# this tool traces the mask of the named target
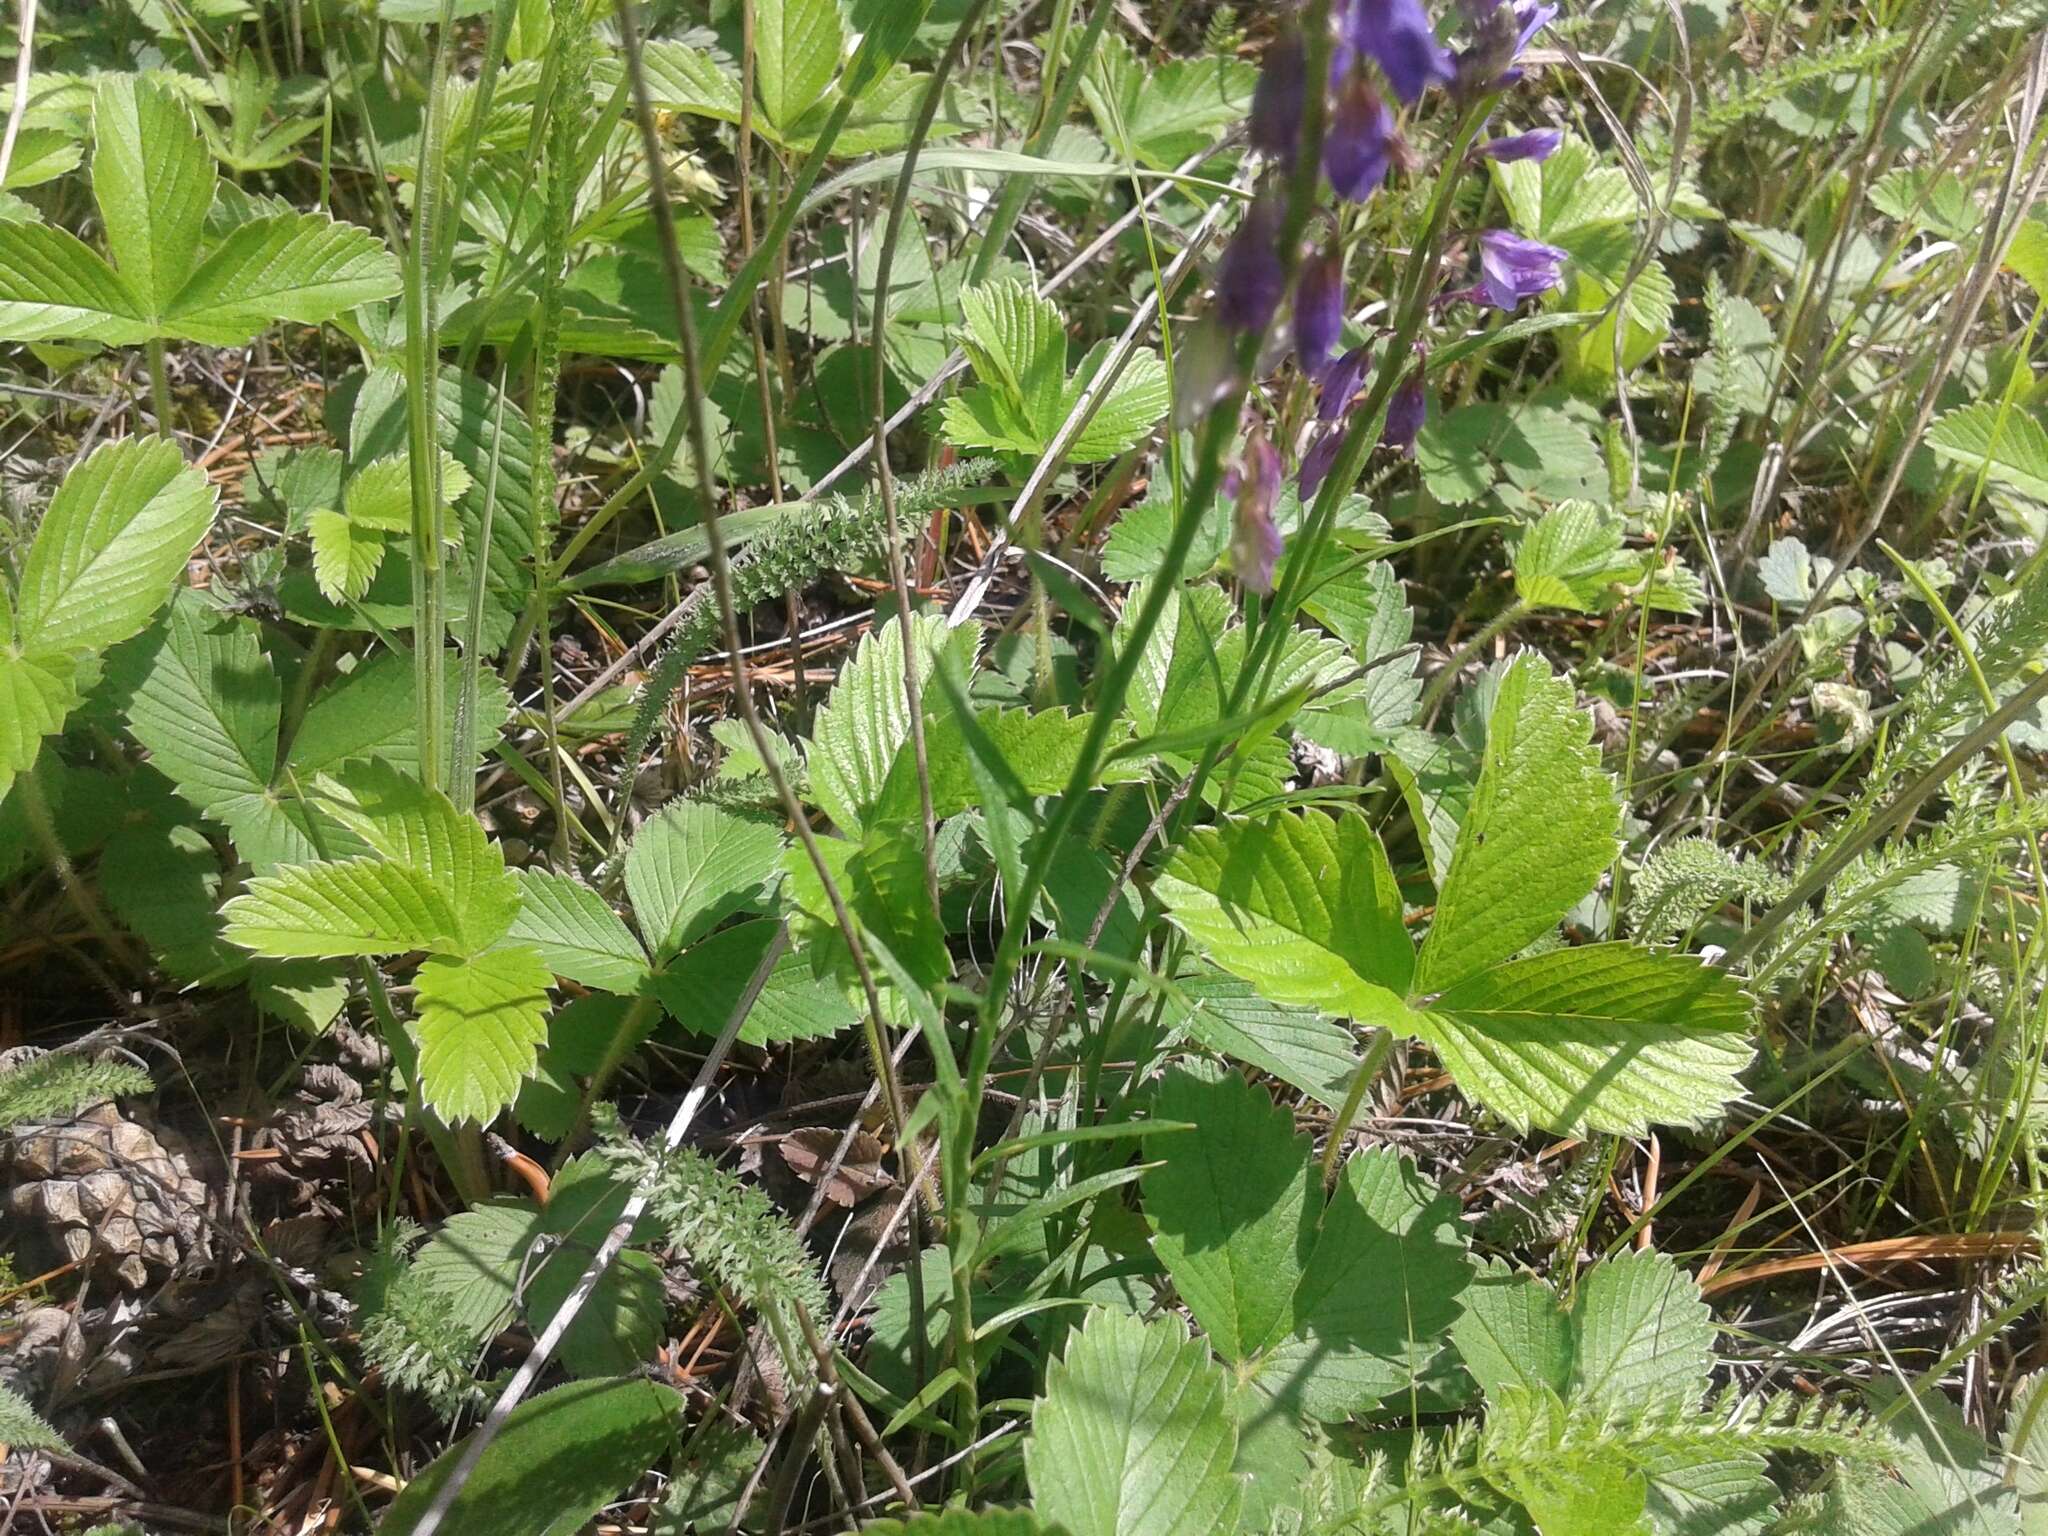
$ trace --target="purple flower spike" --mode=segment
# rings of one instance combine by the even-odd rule
[[[1218,313],[1226,327],[1235,332],[1262,331],[1269,325],[1284,296],[1285,277],[1279,244],[1284,212],[1280,198],[1270,187],[1256,197],[1221,259],[1217,284]]]
[[[1318,395],[1317,420],[1326,423],[1336,421],[1342,417],[1362,386],[1370,357],[1369,346],[1361,344],[1327,366],[1321,376]]]
[[[1331,184],[1340,197],[1356,202],[1366,201],[1385,179],[1396,152],[1396,130],[1394,114],[1363,75],[1355,75],[1347,84],[1339,98],[1325,139],[1324,167]]]
[[[1479,152],[1483,157],[1502,163],[1527,160],[1544,161],[1559,147],[1562,137],[1561,131],[1556,129],[1537,129],[1517,134],[1496,138],[1480,146]]]
[[[1294,334],[1301,367],[1312,376],[1324,368],[1341,337],[1344,314],[1344,253],[1334,241],[1304,264],[1296,287],[1293,311]]]
[[[1426,419],[1427,409],[1424,370],[1419,364],[1404,379],[1389,402],[1380,444],[1407,456],[1413,456],[1415,441]]]
[[[1404,103],[1413,103],[1431,84],[1447,82],[1453,77],[1453,58],[1438,40],[1421,0],[1349,0],[1340,23],[1345,43],[1376,60],[1391,87]]]
[[[1297,28],[1290,26],[1267,50],[1250,109],[1248,136],[1253,147],[1282,165],[1291,169],[1297,159],[1306,99],[1306,63],[1304,42]]]
[[[1567,254],[1553,246],[1534,241],[1505,230],[1489,230],[1480,235],[1481,279],[1474,295],[1504,311],[1514,311],[1522,300],[1542,295],[1562,283],[1561,266]]]
[[[1233,567],[1244,584],[1264,596],[1272,591],[1275,568],[1282,549],[1282,540],[1272,518],[1272,509],[1280,487],[1282,468],[1279,455],[1261,429],[1255,429],[1246,442],[1236,496],[1231,552]]]
[[[1299,494],[1304,503],[1314,498],[1332,468],[1349,434],[1348,426],[1329,425],[1322,428],[1303,456],[1297,478]]]

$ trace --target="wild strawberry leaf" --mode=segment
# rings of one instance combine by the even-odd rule
[[[1159,1120],[1197,1125],[1198,1133],[1157,1137],[1146,1149],[1158,1162],[1141,1180],[1145,1214],[1153,1230],[1153,1247],[1212,1346],[1226,1362],[1245,1362],[1289,1334],[1295,1326],[1294,1296],[1312,1244],[1320,1200],[1311,1203],[1310,1146],[1294,1133],[1293,1116],[1232,1070],[1175,1067],[1159,1085],[1152,1112]]]
[[[755,17],[756,59],[756,90],[767,119],[780,130],[789,131],[829,87],[838,68],[843,35],[838,0],[759,0]]]
[[[1751,1006],[1731,977],[1693,957],[1613,943],[1558,950],[1501,963],[1444,991],[1412,1015],[1411,1029],[1431,1044],[1462,1090],[1519,1128],[1535,1125],[1564,1136],[1604,1131],[1638,1134],[1653,1123],[1699,1124],[1713,1117],[1739,1090],[1738,1075],[1750,1059]]]
[[[503,852],[472,816],[459,811],[442,791],[424,786],[381,759],[370,758],[322,779],[315,790],[316,803],[385,859],[422,877],[442,896],[456,921],[454,953],[475,953],[497,942],[507,934],[518,907],[521,890],[516,876],[505,868]]]
[[[1269,1000],[1407,1030],[1405,1002],[1415,955],[1403,923],[1403,904],[1380,840],[1362,818],[1308,810],[1196,830],[1154,883],[1171,919],[1217,964],[1250,982]]]
[[[114,264],[140,301],[146,315],[160,324],[194,268],[207,214],[213,202],[218,173],[184,103],[147,76],[107,74],[99,78],[94,105],[93,187]]]
[[[1566,912],[1588,892],[1614,856],[1620,817],[1619,799],[1590,739],[1590,718],[1578,709],[1573,689],[1535,655],[1517,657],[1501,679],[1490,719],[1478,782],[1465,815],[1413,981],[1418,992],[1437,992],[1513,955],[1552,931]]]
[[[513,1102],[521,1080],[532,1073],[539,1048],[547,1038],[548,992],[554,977],[537,950],[522,944],[464,958],[442,954],[428,958],[416,974],[421,1092],[445,1119],[488,1121]]]
[[[212,519],[217,495],[200,472],[187,467],[175,445],[158,438],[128,438],[99,447],[65,477],[50,505],[24,563],[16,599],[14,644],[22,655],[101,650],[140,631],[162,603]]]
[[[863,638],[816,717],[807,762],[812,798],[843,831],[858,832],[884,789],[910,731],[900,620],[894,618]],[[928,686],[934,665],[957,665],[962,681],[978,646],[981,630],[972,623],[949,629],[941,617],[920,614],[912,619],[912,636],[919,680]]]
[[[165,314],[166,327],[175,335],[217,346],[241,345],[274,320],[316,325],[369,301],[391,296],[399,287],[395,262],[371,231],[318,214],[290,213],[255,219],[238,226],[210,253],[170,303]]]
[[[748,906],[776,869],[783,849],[780,828],[765,819],[745,817],[707,802],[683,800],[671,803],[638,830],[625,856],[625,883],[638,924],[656,958],[667,958],[737,909]]]
[[[1190,1339],[1179,1317],[1169,1314],[1149,1323],[1112,1306],[1093,1311],[1069,1337],[1064,1359],[1047,1367],[1045,1393],[1034,1403],[1031,1434],[1023,1449],[1027,1477],[1037,1514],[1076,1536],[1205,1536],[1236,1531],[1241,1488],[1232,1471],[1239,1433],[1226,1407],[1230,1381],[1202,1342]]]
[[[344,513],[324,509],[313,511],[308,520],[315,582],[323,595],[335,602],[359,600],[367,593],[386,552],[387,537],[373,528],[353,521]]]
[[[277,958],[336,958],[380,956],[424,949],[459,954],[467,948],[461,923],[453,905],[426,873],[386,859],[371,857],[290,865],[251,880],[245,892],[229,901],[223,909],[226,939],[256,953]]]
[[[556,975],[608,992],[629,995],[637,991],[651,973],[647,956],[638,939],[597,892],[575,880],[538,868],[516,872],[522,889],[521,905],[507,938],[536,950]]]

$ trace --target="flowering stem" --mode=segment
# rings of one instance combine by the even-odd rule
[[[1021,889],[1009,894],[1009,914],[996,948],[978,1010],[969,1077],[970,1098],[978,1097],[999,1013],[1023,953],[1026,934],[1052,860],[1064,849],[1090,790],[1096,787],[1098,766],[1111,727],[1120,715],[1128,689],[1168,601],[1176,594],[1188,553],[1222,482],[1224,458],[1236,433],[1243,390],[1211,410],[1204,423],[1194,479],[1181,505],[1158,574],[1147,583],[1144,601],[1102,682],[1081,754],[1025,872]],[[1314,206],[1321,163],[1326,111],[1321,92],[1310,92],[1305,106],[1300,153],[1290,177],[1279,248],[1286,277],[1291,281],[1302,235]],[[1331,46],[1329,27],[1330,0],[1311,0],[1302,23],[1309,42],[1308,74],[1311,79],[1325,78]],[[1263,328],[1241,337],[1238,353],[1241,377],[1248,378],[1264,342]]]
[[[1265,606],[1246,666],[1235,683],[1226,715],[1242,713],[1255,685],[1263,695],[1309,578],[1329,540],[1338,507],[1354,488],[1373,449],[1378,445],[1393,392],[1415,363],[1412,349],[1427,316],[1433,278],[1443,246],[1454,192],[1472,145],[1485,122],[1494,99],[1492,94],[1469,105],[1440,172],[1427,215],[1423,239],[1416,248],[1401,298],[1399,324],[1384,353],[1359,418],[1322,485],[1308,521],[1286,561],[1272,601]],[[1198,772],[1198,783],[1213,767],[1221,749],[1211,745]]]

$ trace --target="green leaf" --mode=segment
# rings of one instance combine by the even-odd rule
[[[1619,799],[1591,741],[1590,718],[1578,710],[1573,689],[1534,654],[1515,659],[1502,678],[1490,720],[1478,783],[1463,819],[1429,933],[1422,947],[1413,984],[1421,992],[1440,990],[1517,953],[1552,931],[1567,911],[1591,889],[1614,855],[1620,818]]]
[[[5,1383],[0,1383],[0,1443],[13,1451],[49,1451],[69,1454],[69,1443],[36,1412],[27,1399]],[[1027,1532],[1036,1527],[1026,1527]]]
[[[1514,575],[1516,594],[1526,606],[1586,613],[1601,612],[1614,604],[1614,586],[1640,575],[1641,561],[1630,557],[1623,548],[1623,530],[1619,517],[1590,502],[1572,500],[1546,511],[1535,524],[1524,531],[1515,546]]]
[[[848,0],[848,24],[860,41],[840,82],[844,95],[858,99],[882,80],[914,41],[930,7],[930,0]]]
[[[607,992],[630,995],[638,991],[651,972],[647,956],[638,939],[597,892],[575,880],[540,869],[517,871],[523,897],[507,939],[537,951],[554,974]]]
[[[1047,1368],[1045,1395],[1036,1401],[1023,1456],[1037,1513],[1076,1536],[1204,1536],[1235,1531],[1241,1492],[1232,1469],[1239,1434],[1227,1408],[1228,1378],[1174,1315],[1148,1323],[1116,1309],[1098,1309],[1070,1337],[1065,1358]]]
[[[1548,1284],[1525,1274],[1512,1273],[1497,1260],[1483,1267],[1463,1295],[1464,1309],[1449,1331],[1463,1364],[1490,1400],[1509,1390],[1567,1392],[1575,1356],[1571,1315],[1559,1309],[1557,1297]]]
[[[667,1306],[661,1266],[650,1254],[629,1249],[617,1255],[561,1338],[559,1353],[563,1364],[572,1374],[587,1377],[631,1375],[651,1358],[660,1344]],[[524,1296],[530,1326],[536,1333],[546,1328],[568,1300],[604,1233],[601,1229],[555,1249],[526,1284]]]
[[[1030,1511],[989,1508],[976,1511],[950,1509],[938,1512],[922,1512],[906,1520],[884,1520],[870,1523],[862,1527],[863,1536],[1065,1536],[1063,1528],[1046,1524]]]
[[[673,41],[650,39],[644,45],[642,59],[651,104],[658,109],[738,123],[742,113],[739,73],[700,48]]]
[[[508,930],[518,907],[520,887],[515,876],[505,868],[501,848],[489,839],[473,816],[458,811],[442,791],[426,788],[385,761],[370,758],[320,781],[320,805],[378,853],[425,878],[445,900],[458,922],[456,953],[474,953],[500,940]]]
[[[542,1216],[527,1200],[496,1196],[450,1216],[420,1250],[409,1273],[444,1305],[450,1322],[470,1343],[481,1345],[511,1324],[518,1298],[518,1283],[546,1229]]]
[[[360,305],[397,294],[401,284],[395,260],[371,231],[315,213],[287,213],[258,218],[238,226],[208,256],[165,311],[165,325],[174,334],[212,346],[241,345],[274,320],[315,326]]]
[[[135,345],[157,334],[155,327],[142,317],[143,303],[109,263],[68,232],[42,223],[0,222],[0,338],[21,342],[60,338],[116,345]]]
[[[758,0],[755,19],[757,91],[768,120],[779,129],[788,131],[825,92],[837,71],[842,41],[841,21],[837,0]]]
[[[495,505],[488,558],[490,576],[485,631],[486,650],[502,646],[532,587],[530,530],[533,492],[532,433],[523,411],[512,401],[500,402],[495,386],[479,376],[449,365],[441,369],[438,393],[440,446],[467,474],[470,482],[454,502],[462,549],[481,548],[482,524],[496,457]],[[406,448],[408,440],[408,399],[403,369],[391,362],[374,368],[364,381],[350,424],[350,461],[359,468]],[[449,576],[452,590],[467,590],[467,573],[458,566]],[[553,507],[542,507],[543,528],[553,519]]]
[[[736,1006],[779,922],[773,918],[736,923],[702,939],[655,977],[654,988],[666,1011],[684,1027],[706,1038],[716,1036]],[[760,1048],[788,1041],[830,1037],[858,1022],[862,1012],[832,978],[814,969],[814,956],[792,946],[779,958],[740,1032],[739,1040]]]
[[[2003,409],[1995,402],[1977,402],[1948,412],[1930,427],[1925,440],[1937,458],[2003,484],[2032,499],[2048,501],[2048,432],[2037,418],[2022,408]]]
[[[1091,417],[1072,442],[1068,455],[1069,461],[1080,465],[1113,459],[1147,436],[1166,414],[1172,400],[1164,364],[1151,349],[1137,349],[1130,356],[1121,373],[1095,403]],[[1063,422],[1079,402],[1083,391],[1107,365],[1112,343],[1106,340],[1087,353],[1062,392],[1057,421]]]
[[[1311,1008],[1284,1007],[1267,1001],[1246,981],[1221,971],[1205,969],[1177,979],[1174,992],[1164,999],[1163,1020],[1169,1028],[1185,1028],[1190,1037],[1208,1049],[1271,1074],[1335,1110],[1342,1105],[1360,1060],[1351,1033]]]
[[[1584,1276],[1573,1305],[1574,1363],[1569,1396],[1617,1415],[1640,1413],[1659,1406],[1692,1407],[1707,1393],[1713,1366],[1714,1322],[1695,1282],[1665,1255],[1648,1250],[1634,1250],[1593,1266]]]
[[[449,901],[428,874],[381,859],[361,859],[288,865],[271,874],[252,878],[246,891],[225,905],[226,939],[256,953],[277,958],[337,958],[386,955],[426,949],[462,954],[466,949],[461,923]]]
[[[69,657],[19,657],[0,648],[0,800],[4,800],[15,777],[33,766],[44,737],[56,734],[80,700],[74,681],[75,666]]]
[[[657,959],[669,957],[735,910],[748,906],[781,862],[782,839],[778,826],[763,820],[744,817],[705,801],[673,801],[638,830],[625,858],[625,882],[635,917]]]
[[[2048,1396],[2048,1373],[2036,1372],[2021,1383],[2012,1400],[2005,1422],[2003,1447],[2006,1458],[2006,1477],[2017,1493],[2020,1509],[2020,1536],[2044,1536],[2048,1531]]]
[[[1640,1416],[1654,1409],[1695,1408],[1710,1386],[1715,1329],[1695,1282],[1666,1255],[1637,1249],[1591,1267],[1567,1307],[1545,1282],[1491,1264],[1465,1294],[1465,1313],[1451,1327],[1451,1336],[1465,1364],[1490,1400],[1511,1391],[1552,1392],[1572,1403],[1617,1416]]]
[[[1436,1191],[1400,1153],[1380,1147],[1350,1159],[1323,1212],[1292,1303],[1296,1333],[1266,1355],[1251,1378],[1253,1385],[1315,1419],[1334,1422],[1365,1411],[1413,1385],[1462,1310],[1461,1297],[1471,1278],[1457,1201]]]
[[[487,1123],[514,1100],[521,1080],[533,1071],[537,1054],[547,1035],[548,990],[554,978],[538,952],[527,945],[498,949],[467,959],[435,954],[422,964],[416,976],[421,1088],[424,1097],[449,1122],[469,1119]]]
[[[17,654],[49,654],[103,649],[140,631],[164,600],[212,520],[217,496],[202,473],[186,466],[177,448],[163,439],[134,437],[102,445],[68,474],[52,500],[25,561],[16,598],[15,645]]]
[[[816,717],[806,760],[813,799],[842,830],[857,834],[882,792],[910,728],[910,707],[906,694],[900,618],[893,618],[863,638]],[[911,635],[920,683],[928,683],[934,665],[958,665],[963,680],[979,642],[979,627],[971,624],[949,629],[941,615],[914,615]]]
[[[367,592],[383,560],[386,548],[385,536],[373,529],[352,521],[346,514],[329,510],[315,510],[308,519],[315,582],[322,594],[334,602],[360,600]]]
[[[1170,918],[1217,964],[1252,983],[1268,1000],[1368,1022],[1401,1025],[1414,954],[1403,924],[1402,901],[1380,840],[1361,817],[1308,811],[1197,829],[1154,884]]]
[[[150,751],[152,764],[171,779],[181,799],[232,830],[263,815],[254,803],[267,797],[277,758],[282,687],[260,645],[255,624],[213,610],[197,593],[179,593],[155,631],[110,658],[109,675],[127,691],[124,706],[129,732]]]
[[[1004,279],[961,290],[960,300],[965,326],[962,342],[978,378],[1012,406],[1037,447],[1049,442],[1061,423],[1067,374],[1065,333],[1058,309],[1019,279]]]
[[[999,755],[1017,785],[1032,798],[1063,791],[1079,759],[1091,717],[1058,709],[1033,712],[1022,708],[993,708],[975,712],[974,723],[989,748]],[[925,735],[928,774],[934,817],[941,820],[980,805],[966,734],[956,716],[946,711],[927,717]],[[870,814],[876,824],[914,824],[920,815],[915,756],[904,744]],[[1097,784],[1134,781],[1145,777],[1143,765],[1128,761],[1107,765],[1097,777]],[[1111,751],[1130,738],[1129,727],[1111,731],[1105,749]]]
[[[495,1536],[573,1536],[612,1499],[643,1475],[674,1444],[683,1404],[677,1393],[642,1377],[572,1383],[539,1395],[514,1410],[451,1505],[449,1530],[490,1532]],[[407,1484],[384,1517],[380,1529],[387,1536],[407,1536],[416,1526],[462,1455],[465,1442],[458,1442]]]
[[[11,1127],[32,1122],[68,1120],[87,1107],[121,1096],[152,1093],[154,1085],[147,1072],[131,1063],[112,1059],[98,1060],[79,1053],[47,1051],[0,1070],[0,1126]]]
[[[1153,1112],[1161,1120],[1199,1125],[1199,1134],[1160,1138],[1147,1154],[1164,1159],[1141,1179],[1145,1213],[1154,1229],[1153,1246],[1189,1309],[1225,1362],[1243,1361],[1283,1338],[1294,1327],[1293,1298],[1313,1236],[1309,1144],[1294,1134],[1292,1115],[1234,1072],[1195,1072],[1179,1066],[1169,1071],[1159,1086]]]
[[[1751,1007],[1732,978],[1690,955],[1656,953],[1622,943],[1547,952],[1507,962],[1460,982],[1413,1015],[1412,1030],[1430,1042],[1463,1091],[1521,1129],[1535,1124],[1562,1135],[1582,1135],[1592,1130],[1639,1134],[1651,1123],[1699,1124],[1713,1117],[1739,1090],[1738,1074],[1750,1060]]]
[[[95,96],[93,186],[113,261],[149,316],[161,319],[192,272],[206,216],[214,199],[217,171],[184,103],[146,76],[101,75]]]
[[[417,673],[410,656],[387,651],[359,663],[347,675],[328,685],[310,706],[291,745],[288,764],[303,784],[346,763],[377,757],[408,775],[417,776]],[[480,683],[475,727],[479,756],[497,737],[511,711],[511,697],[493,670],[486,668]],[[459,654],[450,650],[444,659],[448,696],[454,697],[463,663]]]

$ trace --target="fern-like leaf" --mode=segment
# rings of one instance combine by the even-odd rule
[[[121,1095],[150,1093],[153,1085],[147,1073],[132,1064],[116,1060],[94,1060],[79,1055],[54,1053],[40,1055],[0,1072],[0,1130],[12,1125],[65,1119],[90,1106]]]
[[[760,1191],[744,1184],[710,1160],[686,1148],[672,1152],[620,1135],[614,1123],[600,1126],[603,1154],[620,1179],[637,1188],[652,1188],[647,1211],[662,1227],[669,1243],[737,1303],[753,1306],[765,1323],[791,1380],[807,1380],[816,1369],[797,1316],[820,1320],[829,1316],[829,1302],[816,1264],[796,1230]]]
[[[64,1438],[39,1415],[25,1398],[4,1384],[0,1382],[0,1445],[20,1450],[68,1452],[70,1448]]]

